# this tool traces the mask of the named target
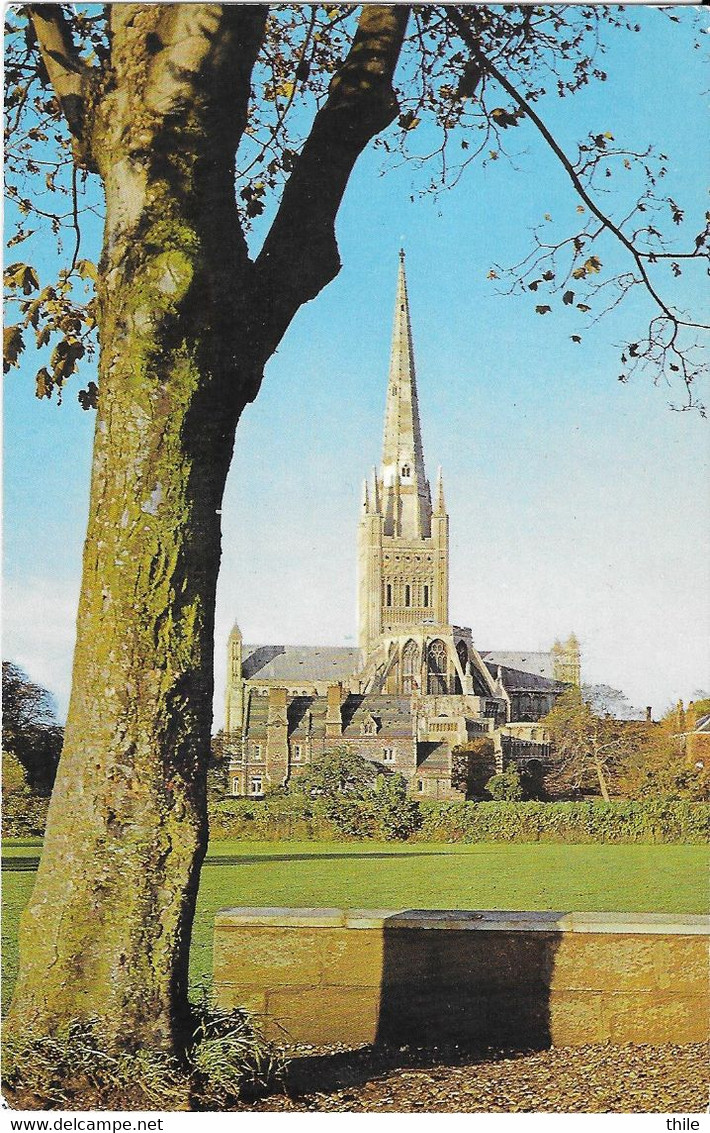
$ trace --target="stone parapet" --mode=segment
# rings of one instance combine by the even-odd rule
[[[214,973],[216,998],[222,1007],[244,1006],[262,1018],[266,1033],[298,1042],[354,1045],[379,1042],[432,1044],[452,1042],[522,1046],[575,1045],[604,1041],[659,1044],[704,1041],[708,1036],[708,944],[710,921],[706,917],[657,914],[239,908],[218,911],[215,926]]]

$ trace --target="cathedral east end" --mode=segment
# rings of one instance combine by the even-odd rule
[[[229,637],[225,732],[229,759],[229,791],[235,795],[261,795],[268,786],[281,786],[323,751],[349,747],[405,777],[413,795],[443,799],[462,799],[464,794],[452,784],[453,749],[483,735],[493,739],[496,767],[545,758],[544,730],[535,724],[570,684],[580,684],[580,649],[574,635],[548,652],[478,652],[470,629],[449,623],[449,522],[440,470],[433,495],[425,471],[404,261],[400,254],[381,464],[364,486],[357,544],[358,582],[358,648],[244,644],[236,624]]]

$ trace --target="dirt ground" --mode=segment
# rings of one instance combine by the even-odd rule
[[[324,1052],[302,1047],[295,1050],[287,1073],[285,1093],[270,1096],[244,1106],[252,1111],[431,1112],[692,1113],[707,1111],[710,1080],[710,1044],[649,1046],[604,1044],[536,1051],[487,1050],[480,1052],[371,1049]]]

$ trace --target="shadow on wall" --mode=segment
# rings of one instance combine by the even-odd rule
[[[500,913],[500,928],[477,933],[472,923],[485,917],[483,913],[465,912],[429,913],[411,909],[385,920],[382,977],[377,1042],[437,1045],[461,1044],[479,1046],[496,1045],[542,1049],[551,1046],[551,986],[556,954],[562,934],[557,929],[562,913],[535,913],[535,932],[512,933],[506,923],[512,914]],[[487,922],[497,914],[486,912]],[[549,930],[540,922],[549,921]]]

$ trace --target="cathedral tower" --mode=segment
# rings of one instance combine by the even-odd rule
[[[434,508],[425,469],[403,251],[400,253],[392,344],[386,404],[382,462],[370,485],[365,483],[359,533],[359,645],[366,659],[384,634],[399,636],[424,624],[444,626],[448,624],[448,517],[445,509],[441,471],[439,475]]]

